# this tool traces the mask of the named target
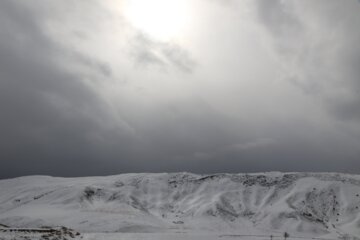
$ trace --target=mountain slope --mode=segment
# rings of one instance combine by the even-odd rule
[[[254,174],[225,174],[199,175],[187,173],[137,174],[126,174],[104,177],[68,178],[57,178],[45,176],[30,176],[0,181],[0,224],[25,227],[36,227],[46,225],[64,225],[81,231],[98,232],[110,231],[127,232],[150,232],[192,230],[199,230],[250,233],[281,233],[286,231],[299,236],[341,235],[345,233],[360,236],[360,176],[330,173],[271,173]]]

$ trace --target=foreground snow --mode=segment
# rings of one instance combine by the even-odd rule
[[[242,239],[241,235],[281,236],[286,231],[292,236],[334,238],[343,237],[347,234],[360,237],[360,176],[329,173],[320,174],[310,173],[215,174],[211,175],[199,175],[187,173],[164,173],[162,174],[126,174],[104,177],[70,178],[57,178],[45,176],[31,176],[0,181],[0,224],[15,227],[65,226],[81,231],[85,239],[119,239],[120,234],[122,239],[232,239],[237,238]],[[261,239],[255,236],[250,238]]]
[[[162,234],[156,233],[105,233],[85,234],[84,240],[120,240],[118,239],[127,240],[266,240],[270,240],[270,236],[264,237],[249,236],[233,235],[227,235],[211,233],[197,232],[192,232],[190,233],[160,233]],[[273,238],[273,240],[285,240],[282,236],[281,238]],[[330,240],[336,240],[334,239],[327,239]]]
[[[270,236],[263,237],[253,236],[245,235],[247,236],[239,235],[222,235],[211,233],[196,233],[198,232],[184,233],[179,232],[177,233],[85,233],[80,236],[58,235],[48,235],[29,233],[14,233],[8,234],[0,233],[0,239],[3,240],[62,240],[70,239],[77,240],[145,240],[232,240],[237,239],[242,240],[267,240],[271,239]],[[284,237],[273,237],[272,240],[284,240]],[[335,240],[337,239],[324,238],[323,238],[317,240]],[[290,237],[288,240],[299,239]]]

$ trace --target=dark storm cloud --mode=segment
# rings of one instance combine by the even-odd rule
[[[37,174],[42,173],[67,175],[90,172],[95,173],[95,169],[89,165],[89,169],[83,170],[80,166],[99,158],[101,154],[111,154],[111,143],[102,141],[101,139],[105,134],[107,139],[112,136],[114,141],[119,141],[118,137],[102,126],[102,119],[107,117],[106,105],[84,81],[86,75],[74,72],[66,71],[60,62],[65,61],[87,68],[90,72],[94,70],[107,78],[111,73],[106,64],[74,52],[69,52],[49,39],[43,29],[41,16],[32,8],[23,4],[19,1],[1,1],[0,6],[0,107],[1,110],[0,127],[1,136],[0,141],[1,177],[6,177],[27,174]],[[103,168],[108,168],[105,162]]]

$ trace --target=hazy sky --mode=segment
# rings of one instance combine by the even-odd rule
[[[217,172],[299,171],[332,171],[360,173],[360,2],[355,0],[241,0],[88,0],[84,1],[70,0],[60,1],[36,0],[0,0],[0,178],[34,174],[65,176],[103,175],[131,172],[154,172],[187,171],[202,173]]]

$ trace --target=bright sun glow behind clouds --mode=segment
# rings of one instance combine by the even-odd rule
[[[191,15],[188,1],[184,0],[128,0],[126,2],[124,15],[134,27],[154,38],[165,41],[180,37],[181,37],[188,26],[190,21]]]

